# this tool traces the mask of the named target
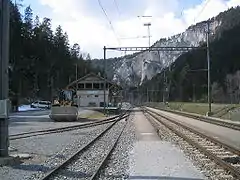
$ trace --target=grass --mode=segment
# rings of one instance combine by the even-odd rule
[[[169,102],[167,107],[162,103],[151,103],[152,108],[153,107],[164,108],[175,110],[182,111],[199,114],[204,115],[208,112],[208,103],[200,103],[182,102]],[[236,109],[236,108],[240,108],[240,104],[217,104],[213,103],[212,106],[213,117],[217,117],[225,119],[232,119],[232,113],[229,111]]]

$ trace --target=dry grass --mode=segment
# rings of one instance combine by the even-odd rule
[[[158,108],[165,108],[175,110],[182,111],[199,114],[204,115],[208,112],[208,103],[199,103],[181,102],[169,102],[168,105],[168,107],[164,106],[163,103],[150,103],[150,106]],[[240,105],[238,104],[212,104],[212,108],[213,116],[225,119],[231,119],[231,118],[232,113],[228,111],[238,108],[240,108]]]

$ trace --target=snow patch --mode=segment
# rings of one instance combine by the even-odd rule
[[[25,111],[38,110],[42,110],[39,108],[31,108],[30,105],[22,105],[18,107],[18,111]]]

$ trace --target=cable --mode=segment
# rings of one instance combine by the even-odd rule
[[[202,13],[210,1],[211,0],[206,0],[206,2],[203,7],[199,13],[194,19],[194,25],[196,21],[196,20]]]
[[[135,37],[123,37],[119,39],[136,39],[149,38],[149,36],[137,36]]]
[[[116,0],[114,0],[114,3],[118,12],[119,16],[121,16],[120,10],[118,4]]]
[[[98,0],[99,5],[101,8],[105,16],[109,23],[111,28],[114,33],[114,34],[117,39],[119,45],[120,45],[120,41],[115,31],[111,21],[108,16],[105,9],[103,7],[100,1],[101,0]]]

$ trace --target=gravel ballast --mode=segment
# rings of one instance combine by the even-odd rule
[[[59,172],[59,174],[55,177],[52,179],[88,179],[93,175],[104,158],[110,150],[117,138],[125,124],[125,120],[121,120],[121,121],[116,123],[113,127],[98,140],[85,151],[77,157],[75,161],[70,164],[65,168]]]
[[[218,179],[219,180],[230,180],[235,179],[230,175],[228,175],[224,169],[223,169],[197,149],[175,134],[163,125],[162,124],[158,125],[157,124],[158,133],[159,135],[162,140],[168,141],[173,143],[180,147],[181,151],[193,162],[194,166],[198,168],[205,176],[207,179],[214,180]],[[153,120],[153,118],[148,115],[146,116],[150,117],[148,118]],[[154,123],[154,121],[151,122]]]
[[[32,137],[30,138],[11,141],[10,144],[18,151],[13,153],[27,153],[34,157],[28,160],[24,160],[24,163],[14,166],[9,167],[5,166],[0,168],[0,180],[7,180],[38,179],[43,172],[47,172],[54,166],[61,162],[71,155],[76,152],[76,150],[86,143],[94,137],[101,131],[106,128],[107,124],[102,125],[89,128],[53,134]]]
[[[113,180],[122,179],[127,179],[129,176],[129,165],[130,153],[132,150],[137,138],[135,132],[135,128],[133,122],[133,116],[135,115],[131,114],[129,118],[128,122],[125,129],[118,142],[105,167],[101,172],[101,177],[100,175],[99,179],[110,180],[115,179]]]

